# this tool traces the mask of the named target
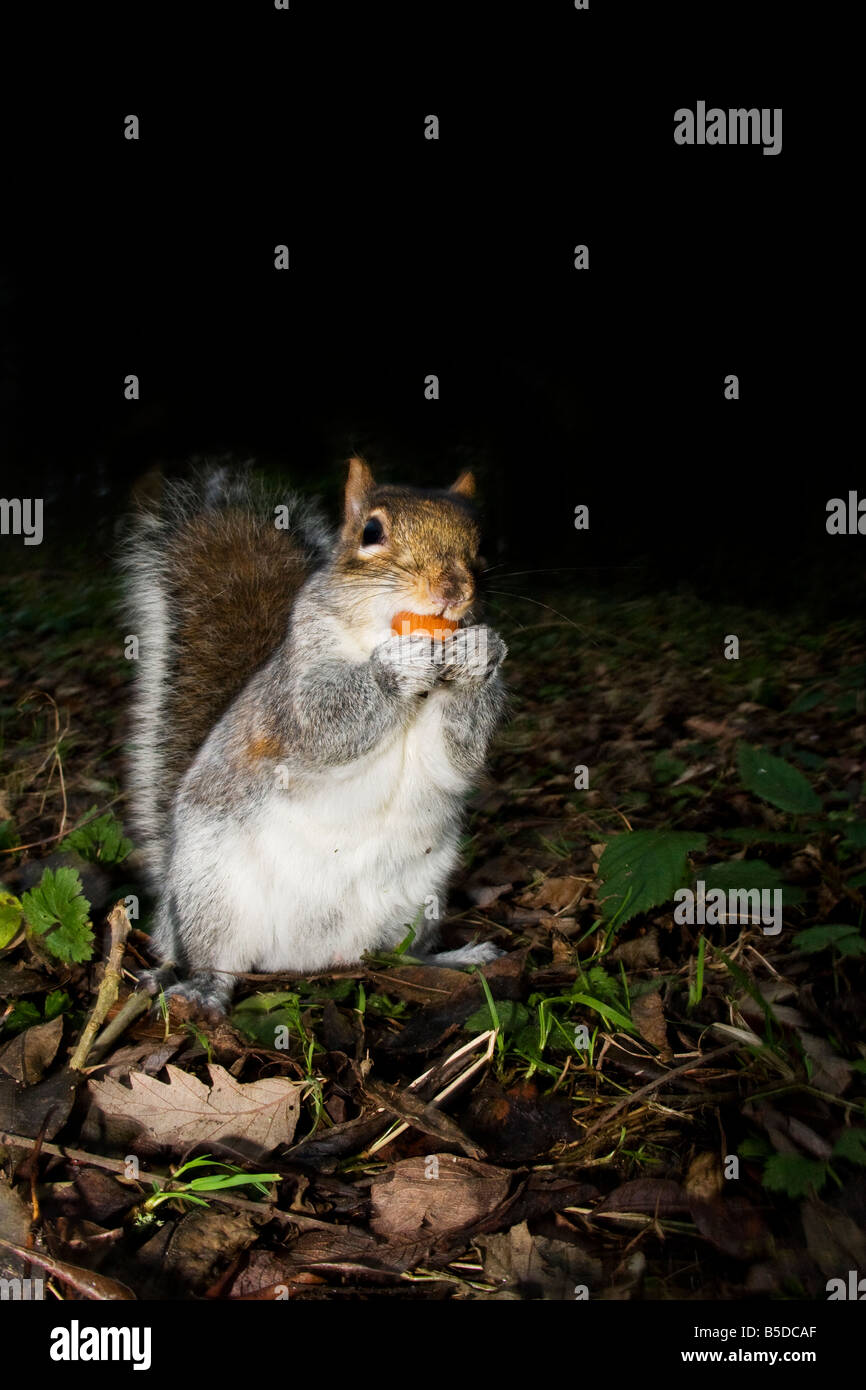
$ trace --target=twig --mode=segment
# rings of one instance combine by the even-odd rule
[[[153,1000],[144,990],[139,990],[129,996],[123,1006],[97,1037],[89,1053],[88,1060],[91,1067],[100,1062],[105,1053],[135,1019],[147,1012]]]
[[[109,1011],[116,1000],[122,976],[122,962],[125,943],[131,925],[122,900],[115,904],[108,919],[111,930],[111,944],[103,978],[100,985],[96,1002],[70,1062],[70,1068],[82,1071],[97,1034]]]

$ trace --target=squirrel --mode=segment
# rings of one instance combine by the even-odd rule
[[[151,945],[162,966],[141,976],[144,988],[182,997],[198,1011],[218,1017],[230,1004],[236,975],[251,972],[320,972],[354,963],[366,951],[393,951],[414,927],[413,956],[458,968],[502,955],[490,942],[437,953],[437,909],[457,861],[463,801],[477,780],[506,699],[501,669],[507,646],[495,631],[474,621],[480,541],[473,474],[465,471],[447,491],[377,484],[365,461],[349,460],[342,527],[332,532],[317,506],[294,493],[275,498],[248,476],[224,464],[199,472],[191,482],[165,482],[160,503],[140,505],[124,547],[128,608],[139,643],[129,770],[132,811],[149,881],[158,899]],[[441,616],[450,635],[436,641],[427,630],[392,632],[395,614]]]

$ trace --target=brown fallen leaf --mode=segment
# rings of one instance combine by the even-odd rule
[[[371,1187],[372,1211],[370,1226],[378,1235],[399,1236],[409,1231],[418,1233],[419,1237],[440,1235],[473,1227],[502,1202],[511,1184],[511,1175],[504,1170],[453,1154],[440,1153],[403,1160],[373,1179]]]
[[[643,1213],[651,1217],[668,1218],[688,1213],[689,1209],[688,1197],[683,1188],[675,1180],[641,1178],[623,1183],[605,1198],[594,1210],[592,1215],[612,1213]]]
[[[484,1274],[486,1279],[501,1286],[497,1293],[478,1296],[490,1299],[512,1298],[573,1301],[584,1286],[590,1295],[598,1291],[602,1278],[602,1263],[585,1252],[578,1244],[530,1234],[528,1223],[524,1222],[501,1234],[479,1236],[476,1242],[484,1254]]]
[[[57,1053],[63,1033],[63,1016],[59,1015],[50,1021],[29,1027],[0,1048],[0,1069],[21,1084],[32,1085],[39,1081]]]
[[[586,879],[575,876],[550,877],[536,888],[521,895],[519,899],[521,906],[531,908],[548,908],[555,912],[562,911],[577,902],[586,888]]]
[[[71,1286],[82,1298],[107,1301],[122,1300],[135,1300],[136,1295],[128,1286],[88,1269],[80,1267],[55,1259],[46,1253],[27,1249],[0,1239],[0,1246],[27,1261],[31,1266],[44,1271],[51,1277]]]
[[[168,1064],[168,1083],[137,1072],[130,1073],[130,1089],[111,1079],[89,1082],[89,1090],[97,1109],[107,1116],[122,1116],[138,1123],[150,1138],[181,1152],[202,1144],[219,1145],[256,1158],[292,1140],[298,1119],[300,1085],[282,1077],[271,1077],[242,1085],[223,1068],[212,1064],[208,1068],[212,1083],[210,1089],[194,1076]]]
[[[27,1265],[13,1253],[14,1249],[24,1246],[31,1228],[32,1214],[19,1195],[4,1178],[0,1177],[0,1278],[22,1278],[38,1276],[38,1270],[30,1271]]]
[[[44,1139],[52,1140],[67,1121],[81,1080],[81,1074],[65,1068],[22,1090],[11,1078],[0,1076],[0,1128],[32,1139],[41,1133]]]
[[[808,1250],[824,1277],[839,1277],[852,1268],[859,1270],[866,1268],[866,1234],[851,1217],[813,1196],[802,1204],[801,1214]]]
[[[662,1057],[668,1058],[672,1055],[667,1036],[667,1031],[662,1004],[658,991],[654,990],[633,1000],[631,1014],[633,1022],[643,1037],[656,1048]]]
[[[613,960],[622,961],[628,970],[641,970],[659,963],[660,955],[657,929],[654,927],[645,933],[629,941],[622,942],[610,955]]]
[[[20,962],[15,965],[0,964],[0,998],[7,1000],[29,993],[47,991],[50,987],[49,983],[45,976],[34,970],[27,968]]]
[[[237,1213],[200,1209],[185,1214],[175,1229],[168,1246],[164,1261],[165,1274],[184,1290],[184,1296],[189,1297],[203,1293],[231,1264],[234,1259],[255,1241],[258,1227],[268,1219],[266,1211],[259,1217]]]

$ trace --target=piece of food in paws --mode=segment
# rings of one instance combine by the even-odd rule
[[[457,622],[436,614],[419,615],[404,610],[395,615],[392,621],[392,632],[397,635],[406,636],[417,631],[427,631],[434,641],[444,641],[458,626]]]

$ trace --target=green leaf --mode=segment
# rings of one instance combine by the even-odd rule
[[[802,889],[784,882],[779,871],[763,861],[755,859],[745,859],[720,862],[706,866],[697,873],[696,878],[705,883],[707,890],[720,889],[726,893],[733,889],[768,891],[782,890],[782,900],[785,906],[791,906],[803,901],[805,894]]]
[[[676,890],[687,885],[687,856],[690,851],[705,849],[707,837],[701,833],[658,830],[628,832],[618,836],[608,844],[601,857],[598,868],[598,877],[603,889],[600,903],[603,920],[621,924],[644,912],[669,902]]]
[[[714,838],[721,838],[745,845],[758,844],[788,845],[805,843],[806,836],[802,832],[782,831],[758,827],[735,827],[712,832]]]
[[[772,1155],[774,1151],[768,1140],[762,1136],[748,1136],[738,1146],[738,1155],[744,1159],[759,1158],[766,1158]]]
[[[502,1033],[509,1037],[521,1029],[529,1022],[531,1014],[524,1004],[509,1000],[496,1001],[496,1011]],[[486,1032],[493,1026],[489,1007],[485,1003],[475,1011],[465,1022],[463,1026],[465,1030],[474,1033]]]
[[[792,1198],[807,1196],[812,1188],[817,1192],[823,1187],[827,1179],[827,1164],[795,1154],[775,1154],[766,1164],[763,1176],[763,1184],[768,1190],[782,1192]]]
[[[41,1021],[41,1017],[38,1008],[28,1000],[17,1000],[5,1020],[4,1027],[6,1032],[11,1035],[20,1033],[32,1025]]]
[[[828,691],[814,688],[803,689],[789,705],[786,712],[792,714],[804,713],[816,707],[828,698]]]
[[[0,891],[0,950],[4,949],[13,939],[19,929],[22,919],[22,905],[19,899],[9,891]]]
[[[13,849],[18,842],[19,837],[14,821],[12,818],[0,822],[0,849]]]
[[[866,953],[866,940],[861,936],[858,928],[854,926],[833,924],[810,927],[797,933],[793,938],[793,943],[796,948],[810,954],[831,948],[846,956],[856,956]]]
[[[75,850],[88,860],[104,864],[119,864],[129,855],[133,847],[132,841],[123,835],[122,826],[112,813],[107,812],[67,835],[60,848]]]
[[[22,903],[25,919],[32,930],[45,938],[45,947],[64,962],[83,962],[92,958],[94,937],[88,919],[90,905],[83,895],[80,877],[74,869],[62,867],[54,871],[46,868],[37,888],[23,895]]]
[[[62,990],[53,990],[47,995],[44,1004],[44,1016],[46,1021],[50,1021],[71,1007],[72,1001],[68,993]]]
[[[796,814],[820,812],[822,803],[803,774],[783,759],[770,754],[766,750],[755,748],[742,742],[738,748],[737,759],[741,780],[748,790],[782,810]]]
[[[866,1166],[866,1129],[847,1128],[842,1132],[833,1149],[834,1156],[843,1158],[860,1166]]]
[[[606,1024],[611,1020],[619,1027],[631,1033],[637,1033],[636,1029],[630,1018],[606,1001],[602,1001],[582,993],[575,993],[570,997],[573,1001],[598,1012]]]

